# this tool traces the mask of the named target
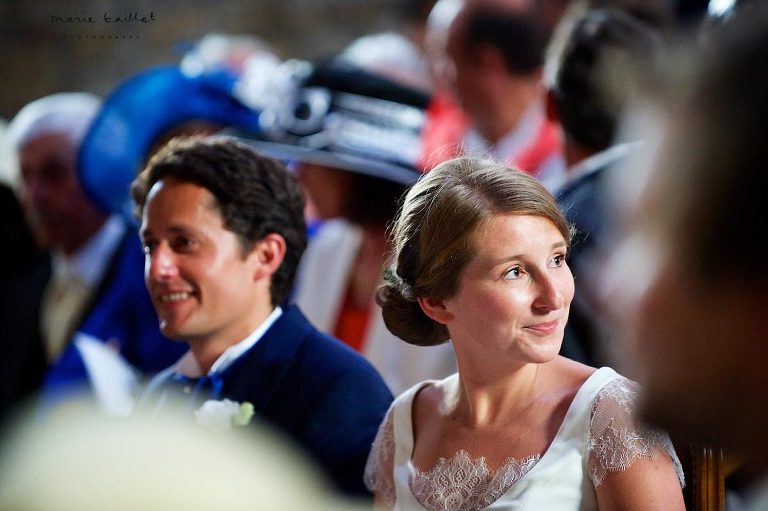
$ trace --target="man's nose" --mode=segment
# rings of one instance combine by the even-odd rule
[[[175,254],[170,249],[167,245],[161,243],[154,247],[151,253],[147,254],[147,258],[146,263],[149,277],[154,280],[160,281],[167,280],[177,275],[178,271]]]

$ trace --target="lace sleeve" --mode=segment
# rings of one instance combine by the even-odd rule
[[[364,482],[367,488],[379,498],[387,509],[393,509],[395,502],[395,493],[393,477],[394,461],[394,447],[393,411],[391,407],[380,426],[367,461],[364,473]]]
[[[669,455],[676,469],[682,487],[685,483],[682,468],[669,437],[666,433],[644,426],[638,422],[635,407],[638,385],[630,380],[620,377],[608,383],[598,394],[594,401],[588,442],[589,474],[594,486],[599,487],[608,472],[627,470],[639,458],[650,459],[662,453]]]

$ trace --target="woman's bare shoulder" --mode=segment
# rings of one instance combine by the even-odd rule
[[[437,380],[426,383],[418,390],[413,400],[412,411],[414,419],[430,417],[440,417],[446,409],[455,398],[458,384],[458,375],[455,374],[442,380]]]
[[[593,367],[572,360],[561,356],[559,356],[551,362],[550,361],[548,376],[552,383],[557,387],[573,389],[574,394],[597,369]]]

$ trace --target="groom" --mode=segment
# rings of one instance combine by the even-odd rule
[[[340,342],[316,330],[295,306],[285,305],[306,240],[304,201],[297,181],[279,162],[262,156],[233,138],[219,137],[174,139],[153,157],[131,187],[141,221],[141,234],[145,255],[145,281],[166,336],[189,343],[189,350],[178,362],[151,381],[143,401],[160,410],[175,392],[197,407],[207,399],[253,404],[256,415],[289,435],[316,459],[342,492],[353,495],[365,494],[362,478],[366,458],[373,439],[393,396],[371,365]]]

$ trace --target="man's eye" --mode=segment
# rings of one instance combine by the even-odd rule
[[[194,240],[190,238],[183,237],[181,238],[177,238],[174,242],[174,250],[181,251],[188,250],[194,247],[196,244]]]

